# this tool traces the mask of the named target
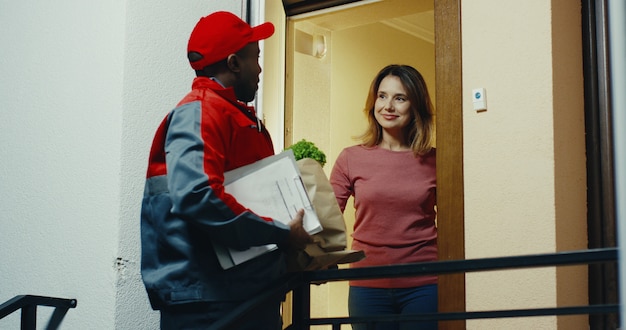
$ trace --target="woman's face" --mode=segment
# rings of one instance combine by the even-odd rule
[[[399,77],[390,75],[384,78],[381,82],[378,89],[376,101],[374,107],[374,112],[375,118],[384,130],[391,132],[396,130],[398,134],[411,122],[411,115],[410,110],[411,104],[409,100],[408,95]]]

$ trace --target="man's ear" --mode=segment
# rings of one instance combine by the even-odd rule
[[[235,54],[231,54],[227,57],[227,61],[226,61],[228,69],[233,72],[240,72],[240,65],[238,56]]]

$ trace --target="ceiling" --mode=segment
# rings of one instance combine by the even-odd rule
[[[324,0],[283,0],[286,10],[290,6],[300,5],[299,9],[303,9],[305,4],[310,7],[316,5],[318,9],[301,13],[296,15],[287,15],[295,21],[304,19],[323,28],[333,31],[345,29],[378,22],[425,40],[434,43],[434,0]]]

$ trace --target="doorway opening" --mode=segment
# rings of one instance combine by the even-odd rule
[[[274,65],[275,70],[265,70],[265,75],[283,71],[284,80],[266,79],[264,98],[278,100],[271,106],[263,105],[269,110],[272,106],[282,109],[270,122],[281,116],[274,135],[278,135],[279,150],[304,138],[313,142],[326,152],[328,161],[325,171],[329,173],[336,157],[343,147],[357,143],[352,137],[361,133],[366,125],[362,110],[371,80],[381,68],[391,63],[408,64],[417,68],[424,76],[435,105],[437,129],[437,158],[439,246],[441,260],[464,259],[462,148],[462,115],[460,36],[460,0],[351,0],[280,0],[267,0],[265,16],[285,29],[278,31],[280,44],[264,46],[279,52],[266,58],[282,58]],[[347,315],[347,284],[329,283],[312,289],[323,292],[312,292],[312,308],[324,316]],[[440,311],[461,311],[465,309],[465,284],[463,274],[441,276],[439,281],[445,285],[440,291]],[[464,329],[465,321],[455,321],[442,325],[442,329]],[[352,229],[354,210],[346,210],[348,229]],[[279,94],[268,98],[267,93]],[[264,111],[264,116],[271,115],[269,111]]]
[[[389,64],[408,64],[420,71],[425,78],[434,103],[436,99],[435,84],[434,0],[404,0],[400,1],[364,1],[288,17],[287,21],[286,62],[285,146],[303,139],[313,142],[326,153],[328,162],[324,169],[328,176],[336,158],[343,148],[359,143],[352,138],[361,134],[367,125],[367,120],[362,111],[371,81],[379,70]],[[333,282],[312,288],[312,312],[321,313],[320,317],[347,315],[348,282]],[[350,236],[354,223],[354,210],[350,199],[344,213],[350,246]]]

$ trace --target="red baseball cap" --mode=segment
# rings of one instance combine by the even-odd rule
[[[265,39],[274,34],[274,26],[270,21],[257,26],[253,27],[232,13],[223,11],[218,11],[200,19],[191,33],[188,43],[187,51],[201,53],[202,59],[190,63],[194,70],[200,70],[208,65],[213,64],[228,57],[228,55],[235,53],[241,49],[249,43]]]

